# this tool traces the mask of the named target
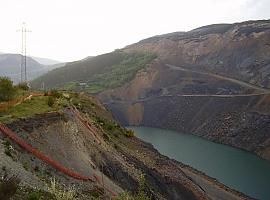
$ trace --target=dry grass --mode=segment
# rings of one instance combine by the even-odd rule
[[[53,178],[50,183],[48,187],[48,191],[55,196],[56,200],[76,200],[76,193],[74,187],[71,186],[67,188],[62,188],[57,181]]]

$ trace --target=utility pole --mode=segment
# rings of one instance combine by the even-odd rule
[[[21,29],[17,30],[17,32],[21,32],[21,82],[23,82],[27,83],[27,53],[26,49],[27,51],[26,45],[27,47],[26,37],[27,33],[31,31],[26,28],[26,24],[27,23],[23,22],[22,27]]]

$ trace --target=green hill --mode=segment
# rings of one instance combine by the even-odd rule
[[[138,52],[126,53],[118,50],[116,51],[80,61],[69,63],[64,67],[53,70],[46,74],[36,79],[32,83],[33,88],[38,88],[44,83],[47,88],[51,88],[53,87],[65,89],[83,89],[88,92],[95,93],[108,89],[119,87],[133,78],[137,71],[141,69],[151,62],[156,56],[152,53],[142,52]]]

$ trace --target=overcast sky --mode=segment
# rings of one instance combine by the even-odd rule
[[[216,23],[230,23],[244,21],[254,19],[270,19],[270,0],[0,0],[0,23],[1,27],[0,48],[0,52],[5,52],[20,53],[20,35],[16,32],[24,20],[31,31],[28,35],[28,53],[32,55],[54,59],[62,61],[71,61],[81,59],[87,56],[91,56],[109,52],[148,37],[160,34],[178,31],[187,31],[200,26]]]

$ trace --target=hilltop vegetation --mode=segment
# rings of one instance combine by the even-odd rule
[[[113,65],[107,70],[105,70],[100,73],[93,75],[88,82],[88,85],[87,90],[94,93],[102,91],[106,89],[118,87],[132,79],[137,71],[144,67],[147,64],[155,58],[156,57],[152,54],[148,53],[135,53],[131,54],[124,54],[123,59],[119,64]]]
[[[90,93],[97,93],[102,91],[120,86],[132,79],[135,75],[137,71],[141,69],[151,62],[156,57],[154,53],[141,52],[125,53],[121,51],[114,51],[114,52],[98,56],[93,58],[80,61],[68,64],[64,67],[54,70],[40,77],[32,82],[33,87],[38,88],[44,82],[46,86],[50,88],[53,87],[61,88],[69,90],[77,90],[82,89]]]
[[[15,94],[15,90],[16,90],[14,86],[13,88],[13,84],[12,81],[8,78],[4,77],[0,77],[0,102],[2,101],[6,101],[11,99]]]
[[[26,83],[21,83],[17,85],[13,85],[13,82],[9,78],[5,77],[0,77],[0,122],[4,122],[11,121],[14,119],[21,117],[27,117],[31,116],[35,114],[42,113],[50,111],[58,110],[62,107],[67,104],[67,99],[60,97],[62,97],[61,93],[55,90],[49,91],[50,95],[49,97],[48,92],[30,91]]]

